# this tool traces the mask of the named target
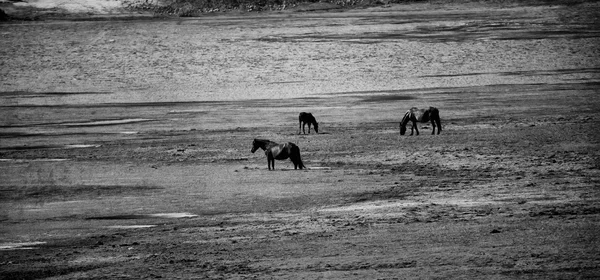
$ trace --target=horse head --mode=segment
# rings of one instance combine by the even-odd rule
[[[318,128],[318,123],[315,121],[313,124],[315,132],[318,133],[319,133]]]
[[[253,142],[253,146],[251,150],[252,153],[256,153],[255,152],[259,147],[260,149],[260,145],[258,141],[256,140],[258,139],[254,139]]]
[[[405,113],[401,121],[400,122],[400,134],[403,135],[406,133],[406,126],[409,121],[410,121],[412,113],[412,110],[417,108],[412,108]]]

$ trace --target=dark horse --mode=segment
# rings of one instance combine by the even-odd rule
[[[271,170],[271,165],[275,170],[275,159],[280,160],[284,160],[288,158],[292,161],[294,165],[294,169],[301,169],[305,168],[305,167],[301,159],[299,147],[293,143],[289,142],[285,144],[279,144],[275,142],[269,140],[263,139],[254,139],[253,144],[251,151],[253,153],[259,148],[263,149],[267,157],[269,170]]]
[[[304,129],[306,124],[308,124],[308,131],[310,135],[310,133],[311,123],[314,127],[314,131],[318,133],[318,124],[314,116],[310,113],[305,112],[301,112],[299,115],[299,135],[301,131],[305,133],[306,135],[305,129]]]
[[[409,121],[412,121],[411,134],[409,135],[413,135],[413,130],[416,130],[416,134],[419,135],[419,132],[417,126],[417,122],[425,123],[430,121],[433,127],[432,134],[435,134],[436,125],[438,129],[438,134],[442,131],[441,122],[438,109],[434,107],[429,107],[429,109],[420,109],[413,107],[405,113],[403,118],[400,123],[400,134],[404,135],[406,131],[406,126]]]

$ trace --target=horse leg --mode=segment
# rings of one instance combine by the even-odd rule
[[[296,157],[292,154],[290,154],[290,157],[289,157],[291,161],[294,165],[294,166],[295,171],[298,167],[298,161]],[[293,154],[293,151],[292,152]]]
[[[304,166],[300,157],[301,156],[295,156],[292,158],[291,159],[294,165],[294,170],[299,169],[301,170],[306,167]]]
[[[438,128],[438,132],[437,134],[439,135],[442,129],[441,123],[441,119],[439,118],[437,118],[436,121]]]
[[[270,151],[267,155],[268,165],[268,169],[271,170],[271,162],[273,165],[273,171],[274,169],[274,158],[271,152]]]
[[[309,121],[308,126],[308,132],[310,135],[311,124]]]
[[[431,121],[432,127],[432,135],[436,134],[435,133],[436,127],[435,121],[432,117]]]
[[[302,121],[299,121],[299,130],[298,134],[301,134],[302,126]]]
[[[413,124],[411,128],[411,137],[413,134],[413,128],[416,132],[417,137],[419,134],[418,127],[416,122],[413,122]]]
[[[297,161],[298,168],[301,170],[304,168],[306,168],[303,163],[300,156],[298,156]]]
[[[416,131],[417,137],[419,135],[418,124],[418,122],[415,122],[414,125]]]

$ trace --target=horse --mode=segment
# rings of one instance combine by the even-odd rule
[[[263,139],[254,139],[253,144],[251,151],[253,153],[259,148],[263,149],[267,157],[269,170],[271,170],[271,165],[275,171],[275,159],[280,160],[284,160],[288,158],[292,161],[294,165],[294,169],[301,169],[306,168],[303,163],[301,159],[300,150],[296,144],[289,142],[285,144],[279,144],[275,142],[269,140]]]
[[[301,134],[301,130],[305,134],[306,134],[305,129],[304,130],[306,124],[308,124],[308,133],[310,134],[311,123],[314,127],[315,132],[318,133],[318,124],[314,116],[310,113],[305,112],[301,112],[299,115],[299,133],[297,134]]]
[[[411,136],[413,135],[413,130],[416,130],[416,134],[419,135],[418,127],[416,123],[419,122],[425,123],[430,121],[433,127],[432,134],[433,135],[435,134],[436,124],[438,129],[438,134],[442,131],[441,122],[438,109],[434,107],[429,107],[429,109],[419,109],[414,107],[406,112],[400,123],[400,134],[404,135],[406,131],[406,126],[409,121],[412,121]]]

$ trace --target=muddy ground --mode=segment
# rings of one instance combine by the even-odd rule
[[[0,26],[1,83],[0,172],[0,279],[124,279],[128,278],[325,279],[461,278],[470,279],[591,279],[600,277],[600,159],[599,143],[600,75],[599,3],[583,3],[573,5],[413,4],[336,12],[215,15],[201,18],[80,21],[11,22]],[[307,170],[294,170],[291,161],[277,161],[275,171],[268,171],[265,155],[250,152],[253,137],[299,144]],[[430,124],[420,124],[420,136],[399,136],[398,121],[410,106],[440,108],[443,134],[432,136]],[[302,111],[313,112],[320,124],[320,134],[298,135],[297,115]]]

